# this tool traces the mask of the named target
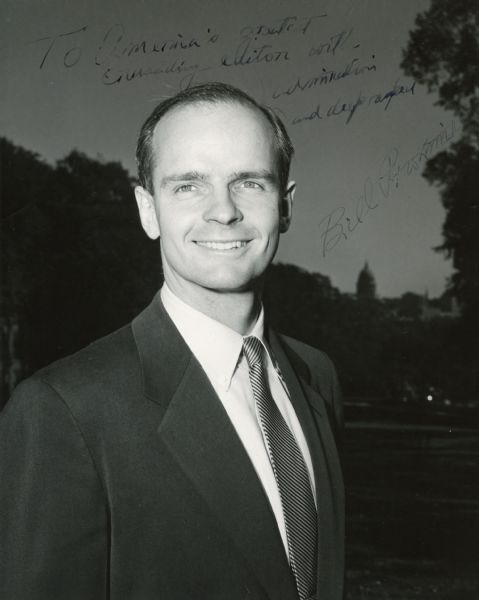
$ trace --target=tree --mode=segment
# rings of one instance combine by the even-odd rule
[[[38,155],[15,145],[5,138],[0,138],[0,167],[1,171],[0,184],[1,212],[0,230],[1,242],[1,268],[2,312],[7,315],[17,312],[19,307],[27,301],[42,274],[36,267],[42,251],[41,239],[50,235],[49,225],[40,208],[40,199],[47,196],[51,183],[53,168],[42,161]],[[46,282],[40,281],[40,286]]]
[[[424,298],[416,293],[410,292],[405,292],[399,300],[397,312],[398,312],[398,316],[413,319],[418,319],[421,317],[423,304],[424,304]]]
[[[452,289],[463,305],[466,318],[478,323],[479,305],[479,203],[476,196],[479,185],[479,14],[477,0],[432,0],[429,9],[418,15],[406,49],[403,54],[402,68],[430,91],[438,94],[437,105],[453,112],[461,124],[461,138],[447,150],[441,152],[428,161],[424,176],[441,189],[442,202],[446,210],[446,217],[443,229],[443,244],[437,249],[452,258],[455,271],[450,283]]]
[[[430,92],[437,92],[439,97],[437,104],[448,110],[452,110],[462,123],[464,138],[477,146],[479,131],[479,100],[477,94],[479,79],[477,66],[479,58],[479,14],[477,0],[431,0],[430,8],[417,16],[414,30],[410,32],[410,38],[406,49],[403,53],[402,68],[419,83],[425,84]]]
[[[159,251],[157,245],[147,240],[140,226],[133,195],[133,182],[127,171],[118,163],[92,159],[77,151],[73,151],[54,166],[47,165],[37,155],[0,138],[2,174],[1,189],[3,212],[1,224],[2,246],[2,314],[5,321],[18,320],[21,326],[23,376],[57,358],[72,352],[130,320],[151,298],[161,282]]]

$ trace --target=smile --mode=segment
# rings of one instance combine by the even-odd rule
[[[221,242],[217,241],[196,241],[195,243],[200,246],[210,249],[215,250],[232,250],[244,247],[247,245],[248,241],[240,241],[238,240],[236,241]]]

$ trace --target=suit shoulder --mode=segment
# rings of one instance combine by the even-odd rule
[[[128,325],[94,342],[70,356],[65,357],[38,371],[18,385],[3,409],[5,426],[15,418],[49,430],[64,419],[72,422],[77,430],[85,440],[89,448],[97,447],[100,441],[111,431],[128,422],[128,414],[141,399],[141,369],[131,327]]]
[[[126,365],[132,362],[137,354],[130,325],[126,325],[116,331],[93,342],[73,354],[60,359],[36,372],[32,377],[45,381],[54,387],[63,384],[67,381],[72,384],[76,381],[84,381],[92,378],[96,381],[100,381],[106,377],[119,377],[124,370]]]
[[[314,377],[314,373],[318,374],[328,375],[335,372],[335,368],[333,363],[329,356],[325,352],[289,336],[281,335],[281,337],[286,344],[288,346],[305,362],[311,372],[311,376]]]
[[[12,397],[7,405],[21,397],[31,397],[30,402],[38,402],[42,398],[58,396],[68,407],[70,411],[79,417],[91,410],[106,410],[134,386],[138,386],[141,378],[141,372],[136,347],[130,325],[126,326],[90,344],[84,348],[41,369],[25,380],[14,391]]]
[[[343,418],[342,395],[335,367],[329,356],[324,352],[300,341],[290,337],[282,335],[281,337],[286,346],[299,358],[302,363],[303,369],[303,376],[313,388],[321,394],[325,401],[329,416],[337,439],[340,438],[343,427]]]

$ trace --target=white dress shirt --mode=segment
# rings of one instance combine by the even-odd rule
[[[285,522],[279,492],[264,441],[256,411],[255,401],[250,383],[247,361],[242,354],[243,336],[225,325],[207,316],[184,302],[175,295],[165,283],[161,290],[161,299],[165,309],[206,374],[225,409],[249,457],[265,491],[273,510],[287,555],[288,551]],[[267,377],[271,393],[286,422],[294,435],[304,458],[309,474],[314,496],[315,486],[311,458],[305,438],[288,394],[276,371],[264,338],[264,313],[262,308],[259,317],[248,335],[254,335],[261,340],[265,349]]]

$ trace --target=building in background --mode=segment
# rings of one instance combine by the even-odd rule
[[[357,280],[356,289],[356,294],[357,298],[366,299],[376,299],[376,282],[373,274],[369,267],[367,260],[364,267],[360,272]]]

